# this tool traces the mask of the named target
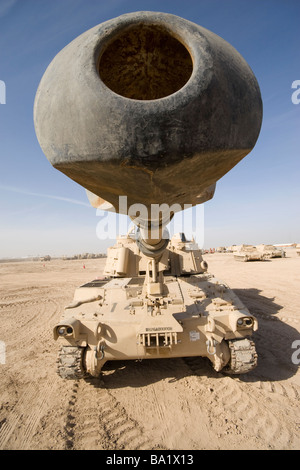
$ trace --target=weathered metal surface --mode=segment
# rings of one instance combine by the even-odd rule
[[[155,203],[199,204],[213,197],[215,183],[253,149],[259,134],[262,118],[262,105],[260,91],[255,76],[247,63],[229,43],[201,26],[173,15],[155,12],[134,12],[105,22],[87,31],[67,45],[53,60],[43,76],[36,95],[34,110],[34,122],[39,143],[52,165],[96,195],[109,202],[118,210],[119,195],[127,195],[129,206],[137,202],[148,206]]]

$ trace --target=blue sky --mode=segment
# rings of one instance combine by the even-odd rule
[[[93,26],[124,13],[141,10],[160,11],[178,15],[211,30],[232,44],[244,57],[254,72],[261,88],[264,110],[263,124],[256,147],[246,158],[218,182],[215,197],[204,205],[204,247],[246,243],[300,243],[300,163],[299,158],[300,104],[292,103],[292,83],[300,78],[299,46],[300,42],[300,0],[135,0],[0,0],[0,80],[6,84],[6,102],[0,106],[0,258],[44,254],[60,255],[81,252],[104,252],[113,240],[98,240],[96,233],[99,217],[89,204],[84,189],[53,168],[43,154],[36,139],[33,123],[33,103],[37,87],[46,68],[57,53],[77,36]]]

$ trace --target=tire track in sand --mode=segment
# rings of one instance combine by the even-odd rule
[[[297,448],[299,445],[299,434],[297,431],[297,423],[293,420],[294,416],[291,413],[288,420],[287,417],[288,406],[282,403],[282,409],[277,408],[275,409],[268,406],[269,401],[264,389],[255,386],[250,382],[241,382],[238,377],[234,378],[215,371],[211,369],[205,368],[205,362],[196,358],[185,358],[184,360],[199,380],[199,385],[203,399],[205,396],[214,403],[219,405],[210,407],[210,412],[213,417],[225,420],[230,416],[231,421],[245,433],[253,438],[256,437],[263,442],[271,442],[275,447],[283,449]]]
[[[46,415],[47,411],[51,408],[51,398],[53,391],[53,380],[47,380],[43,385],[43,387],[38,387],[33,383],[23,386],[25,389],[24,393],[20,396],[17,402],[10,412],[0,429],[0,449],[5,450],[26,450],[37,427],[42,416]]]
[[[51,409],[51,398],[55,392],[53,385],[53,380],[43,377],[45,367],[43,349],[51,337],[51,325],[61,309],[62,299],[53,296],[49,297],[43,295],[40,299],[18,298],[16,294],[11,302],[6,302],[5,308],[9,310],[13,309],[18,328],[13,324],[7,333],[8,339],[6,343],[7,353],[7,363],[4,367],[8,383],[24,381],[14,388],[18,391],[17,396],[11,395],[7,397],[7,403],[0,406],[0,412],[3,406],[11,410],[6,414],[5,419],[0,419],[0,449],[28,449],[41,420]],[[24,369],[37,363],[37,370],[41,370],[40,377],[36,377],[34,381],[29,381],[24,373],[22,378],[15,370],[21,360],[24,364]],[[38,354],[31,357],[31,352]]]
[[[125,409],[110,393],[101,379],[89,379],[74,382],[71,398],[67,412],[65,430],[65,435],[66,449],[81,450],[103,450],[107,449],[114,450],[138,450],[153,449],[157,448],[157,443],[152,441],[150,437],[145,434],[144,430],[135,420],[130,417]]]

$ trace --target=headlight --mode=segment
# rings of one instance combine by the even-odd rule
[[[240,317],[237,321],[237,327],[244,328],[248,328],[253,327],[253,318],[244,316],[246,317]]]
[[[73,334],[73,328],[70,326],[61,326],[57,327],[57,334],[60,336],[68,336]]]
[[[67,319],[63,319],[63,321],[55,326],[54,325],[53,331],[53,335],[55,340],[56,340],[60,337],[69,338],[69,337],[78,338],[80,326],[80,322],[76,319],[74,317]]]

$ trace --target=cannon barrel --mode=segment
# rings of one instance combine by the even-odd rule
[[[119,212],[119,195],[127,196],[127,207],[137,203],[146,205],[166,203],[170,205],[199,204],[213,197],[216,182],[230,170],[253,149],[259,135],[262,119],[262,103],[258,83],[248,64],[230,44],[212,32],[196,24],[171,14],[154,12],[134,12],[105,22],[85,32],[60,51],[47,68],[38,88],[34,105],[34,121],[37,137],[43,152],[54,167],[85,188],[96,197],[109,202]]]

